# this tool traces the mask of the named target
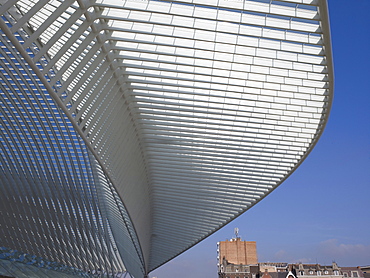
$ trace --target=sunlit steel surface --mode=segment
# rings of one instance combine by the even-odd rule
[[[300,0],[272,1],[268,0],[130,1],[57,1],[2,1],[0,9],[1,45],[0,59],[1,75],[0,152],[1,184],[0,205],[2,235],[0,245],[43,257],[86,270],[103,269],[106,274],[128,271],[135,277],[141,277],[198,242],[255,204],[280,184],[300,164],[316,143],[327,121],[332,99],[333,72],[326,0]]]

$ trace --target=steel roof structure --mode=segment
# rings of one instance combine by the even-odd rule
[[[1,236],[0,245],[39,256],[84,270],[100,269],[108,275],[127,270],[133,277],[141,277],[197,243],[254,205],[284,181],[299,165],[312,149],[320,136],[327,121],[333,95],[333,70],[327,4],[325,0],[187,0],[178,1],[94,0],[1,0],[0,13],[1,40],[0,63],[1,82],[0,141],[0,190]]]

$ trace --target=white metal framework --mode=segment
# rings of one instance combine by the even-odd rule
[[[64,0],[1,0],[0,13],[1,41],[0,64],[1,81],[0,142],[1,161],[0,193],[1,232],[0,245],[37,255],[85,270],[102,269],[106,275],[128,270],[134,277],[141,277],[203,239],[251,207],[284,181],[307,155],[319,138],[327,121],[332,99],[333,74],[326,0],[184,0],[180,1],[154,0]]]

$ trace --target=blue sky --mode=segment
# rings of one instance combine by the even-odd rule
[[[330,264],[334,260],[341,266],[370,265],[370,30],[370,0],[328,0],[329,7],[335,75],[334,102],[327,127],[315,148],[303,163],[280,187],[250,210],[199,244],[150,274],[150,277],[167,278],[217,278],[216,242],[231,238],[235,227],[239,227],[239,235],[245,240],[256,241],[259,261],[284,262],[299,262]]]

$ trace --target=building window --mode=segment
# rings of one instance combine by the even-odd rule
[[[302,277],[304,275],[304,271],[299,271],[299,273]]]
[[[352,271],[352,277],[358,277],[358,272],[356,271]]]
[[[344,277],[348,277],[348,275],[345,271],[344,276]]]
[[[328,274],[328,272],[329,271],[325,270],[324,274]]]
[[[313,274],[313,271],[309,271],[309,274]]]
[[[338,270],[334,270],[334,275],[338,276],[339,275],[339,271]]]
[[[321,271],[317,271],[317,275],[320,276],[321,276]]]

